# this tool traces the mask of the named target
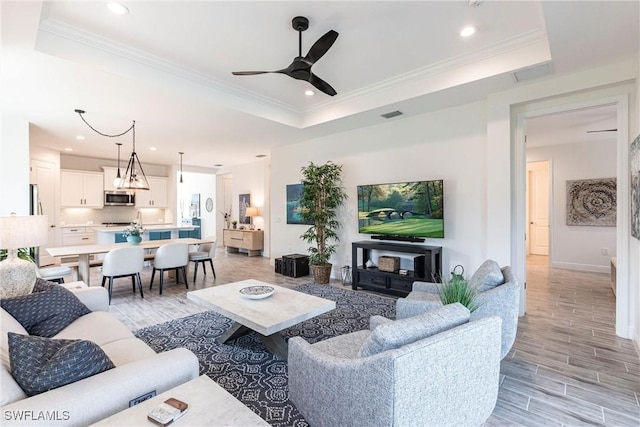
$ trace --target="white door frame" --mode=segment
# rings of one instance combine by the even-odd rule
[[[532,117],[579,109],[595,107],[606,105],[615,105],[617,112],[617,212],[616,237],[616,255],[618,264],[616,286],[616,335],[631,339],[633,328],[631,316],[630,286],[629,275],[630,203],[627,191],[630,185],[628,157],[629,153],[629,96],[625,94],[550,107],[541,108],[515,114],[512,125],[515,131],[513,135],[514,159],[514,171],[515,203],[512,220],[516,228],[515,246],[512,253],[516,260],[519,271],[516,272],[516,277],[526,277],[526,258],[524,236],[526,228],[526,217],[525,213],[526,199],[526,161],[525,120]],[[521,295],[521,307],[526,307],[526,295]]]

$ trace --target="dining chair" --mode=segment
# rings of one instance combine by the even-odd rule
[[[208,261],[211,267],[213,274],[215,280],[216,276],[215,270],[212,259],[215,258],[216,250],[216,241],[215,237],[210,236],[204,240],[211,240],[211,243],[200,244],[197,251],[189,251],[189,261],[195,263],[194,270],[193,282],[195,283],[197,275],[198,269],[198,265],[202,262],[203,271],[206,276],[206,262]]]
[[[111,302],[113,283],[114,278],[131,277],[134,294],[136,282],[137,281],[140,292],[141,298],[144,298],[140,273],[144,267],[144,248],[137,246],[129,246],[111,250],[104,256],[102,267],[102,285],[104,288],[107,277],[109,280],[108,290],[109,294],[109,303]]]
[[[160,287],[159,294],[162,294],[163,286],[164,271],[167,270],[175,269],[176,275],[176,283],[179,283],[179,271],[181,270],[186,287],[188,290],[188,286],[186,274],[186,267],[189,261],[188,245],[185,243],[169,243],[159,247],[155,255],[153,268],[150,285],[150,291],[152,288],[155,274],[158,269],[160,272]]]
[[[53,266],[51,267],[42,267],[44,268],[37,267],[36,271],[37,277],[51,282],[55,282],[60,284],[64,283],[64,276],[67,276],[71,274],[71,269],[67,266]]]

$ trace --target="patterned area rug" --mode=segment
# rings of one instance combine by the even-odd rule
[[[309,426],[305,419],[288,399],[288,384],[287,363],[267,351],[256,333],[251,333],[224,344],[218,344],[215,339],[231,326],[231,320],[214,312],[209,311],[136,331],[136,335],[158,352],[183,346],[195,353],[200,363],[200,374],[207,375],[273,426]],[[305,284],[294,288],[299,291],[336,301],[336,309],[282,331],[285,339],[298,335],[311,343],[357,330],[368,329],[370,316],[381,315],[388,318],[395,318],[395,300],[359,291],[346,290],[325,285]]]

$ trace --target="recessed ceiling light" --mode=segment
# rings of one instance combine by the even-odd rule
[[[469,37],[476,33],[477,29],[477,27],[473,26],[465,26],[460,32],[460,36],[463,37]]]
[[[309,89],[304,92],[304,94],[307,96],[312,96],[316,93],[315,92]]]
[[[157,151],[157,148],[155,147],[150,147],[150,149],[149,147],[150,151]]]
[[[77,135],[76,138],[78,140],[85,140],[85,137],[82,135]]]
[[[119,15],[125,15],[129,14],[129,12],[128,8],[123,5],[119,3],[111,2],[110,1],[107,5],[108,9],[112,12]]]
[[[65,151],[69,152],[73,151],[73,149],[68,147],[64,149]]]

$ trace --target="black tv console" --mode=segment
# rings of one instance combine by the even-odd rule
[[[442,248],[438,246],[429,246],[371,241],[352,242],[352,289],[361,288],[403,297],[411,292],[413,282],[418,280],[440,282],[442,274],[442,259],[441,254]],[[414,270],[409,270],[407,275],[402,275],[397,273],[381,271],[377,268],[366,268],[366,262],[371,259],[372,250],[413,254],[418,255],[414,257]],[[359,250],[362,254],[362,265],[358,264]]]

